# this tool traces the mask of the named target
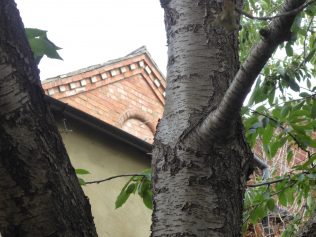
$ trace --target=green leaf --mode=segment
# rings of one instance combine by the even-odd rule
[[[251,222],[251,223],[256,224],[259,219],[261,219],[267,215],[267,207],[262,206],[264,205],[260,205],[258,206],[250,213],[250,217],[249,218]]]
[[[129,184],[132,180],[132,177],[124,186],[121,191],[117,198],[115,203],[115,207],[116,209],[122,206],[126,201],[129,198],[130,194],[131,193],[126,193],[126,189]]]
[[[309,111],[307,109],[303,108],[299,110],[296,110],[292,112],[290,117],[301,117],[299,116],[304,117],[309,116]]]
[[[296,92],[300,91],[300,87],[294,79],[290,79],[288,82],[291,89]]]
[[[134,193],[136,189],[136,184],[134,183],[130,184],[126,189],[126,193],[129,194]]]
[[[313,103],[311,109],[311,116],[314,120],[316,117],[316,101],[314,98]]]
[[[270,144],[270,156],[273,157],[275,156],[278,150],[278,149],[281,145],[279,141],[278,140],[274,142],[275,143]]]
[[[274,129],[273,128],[271,125],[270,125],[266,126],[266,127],[263,134],[263,144],[267,144],[271,142],[270,141],[272,137]]]
[[[138,187],[138,193],[142,198],[143,196],[146,192],[151,191],[151,181],[150,183],[147,179],[147,181],[143,181]]]
[[[309,79],[308,78],[306,84],[307,82],[307,86],[310,90],[311,86],[311,83]]]
[[[257,116],[253,116],[248,119],[245,119],[244,121],[244,125],[246,129],[246,130],[250,129],[253,125],[254,124],[258,122],[258,118]]]
[[[290,106],[286,104],[282,109],[281,112],[281,117],[284,117],[282,118],[286,117],[291,109],[291,106]]]
[[[79,184],[82,186],[86,185],[86,181],[85,183],[84,179],[78,177]]]
[[[299,103],[293,107],[293,110],[297,110],[301,109],[305,102],[304,99],[303,101]]]
[[[306,92],[302,92],[298,95],[301,97],[309,97],[310,95],[310,94]]]
[[[50,41],[46,38],[32,38],[34,39],[29,39],[29,43],[35,56],[41,56],[45,55],[50,58],[58,59],[62,60],[62,59],[58,53],[56,52],[62,48],[60,48],[55,45]]]
[[[131,181],[138,182],[139,182],[144,178],[142,176],[136,175],[137,176],[133,176],[131,179]]]
[[[25,29],[28,40],[29,43],[34,55],[34,58],[38,64],[41,59],[44,55],[45,55],[50,58],[63,60],[57,52],[57,50],[60,50],[61,48],[57,46],[47,38],[47,31],[42,30],[33,28],[27,28]]]
[[[269,104],[272,105],[274,101],[276,89],[275,88],[273,89],[272,90],[269,94],[268,99]]]
[[[309,196],[308,195],[307,200],[306,204],[307,202],[307,206],[309,209],[313,209],[313,205],[314,207],[315,202],[311,196]]]
[[[314,17],[316,14],[316,9],[315,5],[312,4],[308,6],[305,10],[306,14],[312,17]]]
[[[286,52],[287,56],[293,56],[293,49],[291,43],[288,42],[285,47]]]
[[[281,74],[284,80],[292,90],[296,92],[300,91],[300,87],[295,80],[295,79],[292,78],[288,75],[290,74],[284,73],[284,75]]]
[[[287,188],[285,191],[285,195],[287,199],[287,204],[288,202],[291,206],[293,203],[295,198],[294,196],[295,190],[292,188]]]
[[[146,191],[143,196],[143,202],[147,208],[152,209],[153,205],[152,200],[153,196],[152,198],[152,192],[150,191]]]
[[[270,198],[267,202],[267,206],[270,211],[274,211],[275,207],[275,203],[274,199]]]
[[[284,206],[287,206],[287,199],[285,191],[284,190],[282,191],[279,193],[278,192],[279,203]]]
[[[268,144],[263,144],[263,146],[262,146],[265,153],[268,157],[270,160],[272,157],[270,150],[270,145]]]
[[[248,144],[249,142],[250,147],[254,147],[255,143],[256,143],[257,133],[250,133],[248,132],[246,137]]]
[[[261,80],[262,79],[258,78],[254,89],[252,95],[251,94],[250,98],[248,102],[248,106],[250,106],[255,102],[256,102],[258,95],[260,92],[260,88]]]
[[[25,28],[25,31],[28,39],[30,38],[41,37],[45,37],[47,35],[47,31],[34,28]]]
[[[89,174],[91,173],[87,170],[83,169],[75,169],[75,173],[78,175],[82,175]]]
[[[150,168],[149,169],[145,169],[144,172],[143,170],[141,174],[146,176],[146,180],[147,178],[150,182],[152,177],[152,172]]]
[[[127,200],[129,197],[131,193],[127,193],[125,187],[124,187],[118,196],[116,200],[115,205],[116,209],[121,207]]]
[[[261,121],[262,125],[263,129],[264,128],[269,124],[270,120],[268,117],[263,117]]]
[[[287,155],[287,161],[289,164],[292,160],[293,156],[293,151],[292,150],[288,150]]]
[[[305,61],[308,62],[312,59],[315,54],[316,50],[316,49],[314,49],[311,51],[310,52],[306,58]]]

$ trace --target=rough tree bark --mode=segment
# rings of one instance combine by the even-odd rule
[[[239,112],[245,98],[258,74],[278,45],[289,39],[290,31],[295,15],[289,15],[275,19],[265,31],[265,35],[251,53],[243,65],[239,66],[237,30],[231,32],[226,30],[216,22],[216,17],[222,10],[222,1],[210,0],[161,0],[161,4],[165,11],[165,19],[168,48],[168,57],[166,103],[163,117],[159,123],[155,139],[153,154],[153,178],[154,206],[152,230],[152,237],[207,236],[241,236],[243,195],[248,172],[252,159],[252,154],[243,137],[243,128],[241,124]],[[282,12],[292,10],[306,1],[300,0],[286,0]],[[241,0],[235,0],[236,7],[241,8]]]
[[[44,94],[40,83],[38,70],[34,62],[31,50],[28,45],[23,26],[14,2],[10,0],[0,0],[0,7],[0,232],[4,237],[21,236],[96,236],[90,205],[79,184],[51,114],[44,100]]]
[[[296,236],[297,237],[309,237],[316,236],[316,212],[315,212],[305,225],[302,227]]]

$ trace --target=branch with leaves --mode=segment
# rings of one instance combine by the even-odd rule
[[[295,14],[287,15],[273,19],[266,31],[267,33],[253,49],[248,57],[237,72],[233,81],[216,110],[211,112],[198,127],[195,131],[200,137],[207,137],[207,140],[214,139],[224,136],[220,131],[225,131],[232,118],[236,116],[240,110],[245,99],[257,77],[264,66],[280,44],[290,39],[291,35],[291,27],[298,12]],[[305,0],[293,1],[295,0],[286,1],[281,11],[281,14],[291,11],[305,4]]]
[[[238,8],[235,8],[235,11],[245,16],[250,19],[256,20],[260,20],[264,21],[269,20],[273,20],[273,19],[282,17],[286,16],[295,15],[302,11],[303,10],[310,5],[316,2],[315,0],[311,0],[300,6],[292,10],[288,11],[286,11],[282,13],[272,16],[266,16],[260,17],[251,15],[251,14],[244,11]]]
[[[127,201],[131,194],[137,193],[142,199],[144,204],[147,208],[152,209],[152,192],[151,187],[152,189],[151,176],[151,169],[146,169],[140,173],[130,174],[124,174],[112,176],[104,179],[92,181],[86,181],[78,176],[79,183],[82,185],[94,184],[98,184],[118,178],[127,177],[131,177],[127,183],[123,187],[116,200],[115,205],[116,208],[122,207],[125,202]],[[84,169],[76,169],[75,171],[77,175],[86,175],[91,173]]]
[[[120,175],[112,176],[104,179],[92,181],[87,181],[86,180],[85,185],[90,184],[99,184],[103,182],[104,182],[114,179],[124,177],[146,177],[146,175],[142,174],[122,174]]]
[[[283,130],[285,132],[292,138],[299,148],[308,154],[308,159],[311,155],[310,151],[305,148],[301,143],[298,138],[285,127],[277,120],[269,115],[265,114],[255,110],[250,109],[252,112],[265,117],[272,121],[276,124],[276,126]]]

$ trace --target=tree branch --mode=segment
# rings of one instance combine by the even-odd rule
[[[264,37],[259,42],[251,51],[248,57],[238,71],[233,81],[224,96],[218,108],[210,113],[194,131],[198,136],[203,137],[209,140],[212,139],[217,139],[223,136],[223,132],[236,116],[239,112],[245,99],[258,75],[266,63],[280,44],[288,40],[291,36],[290,30],[296,15],[298,12],[296,14],[283,16],[273,19],[270,25],[265,31]],[[291,11],[303,5],[307,1],[303,0],[286,0],[283,6],[280,14]]]
[[[251,188],[267,185],[269,185],[281,182],[287,178],[281,178],[279,179],[274,180],[258,183],[252,184],[248,184],[247,187]]]
[[[248,110],[252,111],[252,112],[265,117],[276,123],[276,125],[280,128],[292,138],[298,147],[302,150],[307,153],[309,159],[311,156],[311,155],[310,151],[305,148],[304,147],[298,139],[294,134],[286,130],[286,126],[285,128],[279,121],[272,117],[263,113],[259,112],[255,110],[250,109]]]
[[[273,108],[273,107],[282,105],[286,103],[296,102],[305,100],[309,98],[316,98],[316,93],[312,93],[314,94],[311,94],[308,96],[297,99],[294,99],[286,101],[281,102],[277,104],[273,104],[270,108],[267,109],[270,110]],[[308,90],[308,89],[300,87],[303,89]]]
[[[235,11],[245,16],[250,19],[256,20],[260,20],[264,21],[268,20],[272,20],[276,18],[279,18],[284,16],[295,15],[304,9],[308,6],[316,2],[316,0],[311,0],[300,6],[292,10],[285,12],[272,16],[266,16],[260,17],[254,16],[238,8],[235,8]]]
[[[144,177],[147,175],[139,174],[121,174],[123,175],[119,175],[113,176],[100,180],[85,182],[85,184],[92,184],[96,183],[97,184],[107,181],[117,178],[124,177],[139,176]]]

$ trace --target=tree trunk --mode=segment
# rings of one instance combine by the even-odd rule
[[[161,236],[176,237],[183,236],[213,236],[241,236],[243,195],[249,158],[253,155],[244,140],[240,116],[234,116],[226,121],[226,127],[219,131],[206,131],[201,123],[209,114],[216,110],[239,67],[238,48],[238,30],[228,31],[216,23],[216,17],[222,10],[221,4],[217,1],[202,0],[198,1],[186,0],[173,0],[165,1],[161,0],[161,4],[165,11],[165,19],[168,47],[168,57],[166,101],[164,115],[159,123],[154,145],[153,158],[153,174],[154,208],[152,230],[152,236],[156,237]],[[236,5],[240,7],[241,1],[237,1]]]
[[[54,122],[53,118],[44,101],[44,95],[38,75],[38,70],[34,62],[32,53],[28,45],[23,26],[14,2],[10,0],[0,0],[0,7],[0,194],[0,232],[4,237],[21,236],[67,236],[71,237],[84,236],[96,236],[96,233],[89,203],[80,186]]]
[[[316,236],[316,212],[313,213],[313,214],[307,222],[301,227],[299,232],[294,236],[296,237],[309,237]]]

